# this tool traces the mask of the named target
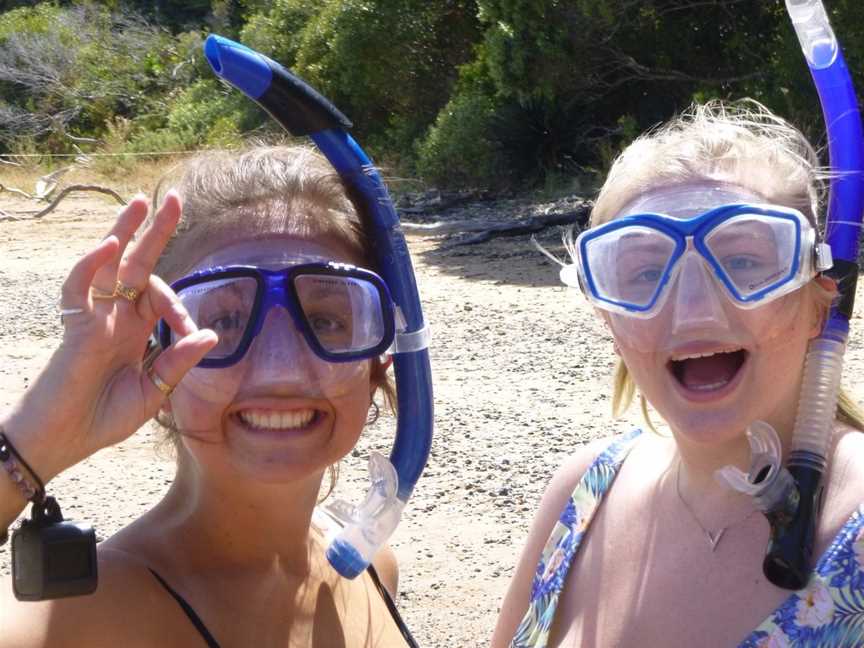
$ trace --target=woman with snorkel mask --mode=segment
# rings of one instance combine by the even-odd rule
[[[376,553],[371,568],[352,580],[339,576],[325,556],[329,542],[343,524],[318,506],[328,473],[355,445],[376,403],[391,402],[396,393],[387,372],[396,324],[390,291],[375,271],[365,215],[349,198],[340,177],[320,154],[303,147],[260,147],[237,153],[211,153],[186,165],[176,190],[167,193],[157,213],[144,228],[147,201],[138,197],[122,212],[110,236],[73,269],[64,287],[63,308],[81,310],[64,316],[64,347],[31,391],[48,394],[64,371],[74,370],[80,382],[54,394],[54,412],[65,413],[69,428],[87,431],[65,440],[65,454],[48,457],[38,435],[36,410],[26,403],[3,424],[17,450],[44,480],[78,459],[71,454],[122,440],[155,414],[176,444],[178,473],[161,502],[99,546],[99,585],[94,594],[39,603],[13,601],[10,582],[3,585],[1,646],[113,645],[182,646],[415,646],[393,603],[397,574],[394,556],[386,547]],[[159,316],[158,340],[141,367],[140,352]],[[90,427],[74,425],[79,409],[93,416]],[[99,375],[114,375],[105,386]]]
[[[754,101],[700,105],[633,142],[615,161],[596,202],[589,229],[567,240],[573,263],[561,269],[563,283],[580,288],[610,330],[619,359],[612,410],[620,414],[638,390],[649,428],[648,401],[669,426],[669,434],[643,434],[638,430],[582,448],[557,472],[545,495],[502,608],[492,646],[804,646],[851,647],[864,645],[864,415],[839,385],[854,299],[864,200],[864,138],[856,94],[834,32],[820,0],[786,0],[786,5],[819,95],[828,134],[830,170],[820,171],[816,152],[799,131]],[[819,210],[824,179],[830,181],[827,209]],[[825,216],[824,239],[815,222],[821,212]]]
[[[816,155],[801,133],[753,101],[727,105],[718,102],[696,107],[670,123],[635,140],[615,162],[594,206],[590,228],[568,243],[574,262],[561,270],[564,282],[581,288],[610,330],[620,362],[613,401],[621,411],[637,389],[669,426],[669,434],[633,433],[581,447],[555,476],[545,494],[505,600],[492,645],[497,646],[651,646],[862,645],[860,620],[864,609],[864,453],[864,418],[843,394],[834,424],[821,512],[814,538],[815,574],[794,594],[770,582],[761,569],[772,528],[751,497],[721,484],[714,474],[730,465],[746,470],[752,461],[748,428],[757,421],[772,426],[785,453],[791,445],[808,346],[820,333],[836,290],[834,282],[820,274],[831,265],[829,251],[817,233],[814,215],[818,213]]]

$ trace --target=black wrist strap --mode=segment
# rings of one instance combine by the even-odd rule
[[[0,462],[6,462],[11,458],[28,472],[31,479],[35,482],[37,487],[34,494],[29,500],[36,505],[40,505],[45,499],[45,489],[44,484],[38,475],[20,454],[5,434],[0,427]],[[7,543],[9,537],[8,530],[4,528],[0,528],[0,547]],[[0,467],[0,473],[4,472]]]
[[[44,484],[38,475],[20,454],[5,434],[0,427],[0,461],[6,461],[10,456],[15,458],[18,463],[25,468],[37,485],[36,493],[30,501],[38,503],[44,500],[45,496],[45,489]]]

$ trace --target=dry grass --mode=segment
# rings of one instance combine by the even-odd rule
[[[140,191],[149,194],[155,186],[160,177],[182,161],[184,156],[155,158],[97,158],[98,162],[88,166],[77,164],[71,160],[48,167],[43,165],[25,163],[20,166],[0,164],[0,185],[6,188],[15,188],[30,194],[35,193],[37,181],[43,176],[54,171],[69,167],[69,171],[59,180],[59,189],[74,184],[93,184],[107,187],[128,198]],[[0,191],[0,202],[3,197]]]

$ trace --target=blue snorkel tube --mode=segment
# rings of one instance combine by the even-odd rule
[[[372,484],[365,500],[359,507],[339,501],[329,509],[346,525],[330,545],[326,557],[342,576],[352,579],[366,569],[375,554],[396,528],[404,508],[424,468],[430,451],[433,428],[433,403],[428,345],[429,333],[423,316],[409,253],[397,214],[382,179],[371,161],[347,131],[353,124],[325,98],[278,63],[238,43],[216,35],[209,35],[204,45],[205,56],[216,74],[260,105],[294,136],[309,136],[339,174],[370,217],[371,237],[380,273],[387,285],[396,305],[397,334],[392,348],[398,397],[398,409],[396,438],[389,460],[373,452],[369,461]]]
[[[738,490],[750,494],[771,523],[771,536],[762,568],[768,580],[779,587],[796,590],[806,587],[812,568],[812,555],[817,523],[822,503],[822,479],[831,449],[843,360],[853,306],[858,272],[858,246],[864,208],[864,143],[860,113],[851,77],[821,0],[786,0],[786,7],[796,31],[819,95],[828,136],[831,176],[825,235],[834,265],[824,273],[837,283],[839,294],[832,305],[821,335],[810,343],[805,363],[798,409],[786,466],[782,467],[782,450],[776,432],[765,423],[756,422],[748,432],[751,448],[751,469],[747,474],[731,466],[720,470],[719,478]]]

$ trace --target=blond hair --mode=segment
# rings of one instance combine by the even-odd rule
[[[155,273],[169,283],[181,277],[197,259],[202,242],[210,240],[228,241],[239,236],[284,233],[307,239],[326,238],[340,243],[368,269],[378,270],[369,236],[369,215],[325,158],[315,150],[306,146],[276,146],[254,145],[242,151],[212,151],[191,160],[161,179],[154,192],[152,203],[154,207],[160,203],[161,187],[174,186],[180,194],[183,207],[181,220],[156,265]],[[377,359],[372,360],[372,381],[383,394],[384,405],[392,411],[396,404],[396,389],[383,364]],[[163,413],[156,419],[176,439],[177,431],[170,416]],[[145,359],[145,364],[152,363],[158,353],[158,348]]]
[[[746,99],[727,103],[717,100],[694,105],[671,121],[637,138],[614,161],[592,211],[591,225],[596,226],[615,218],[626,205],[642,193],[657,187],[708,181],[732,184],[753,190],[768,202],[798,209],[817,225],[821,198],[824,194],[824,181],[831,175],[818,166],[818,154],[800,131],[756,101]],[[636,386],[623,361],[619,360],[615,374],[612,401],[613,416],[621,416],[636,396]],[[864,432],[864,411],[841,388],[836,419]],[[834,295],[811,282],[821,306],[827,309]],[[640,395],[642,413],[649,428],[655,429],[649,418],[646,399]]]

